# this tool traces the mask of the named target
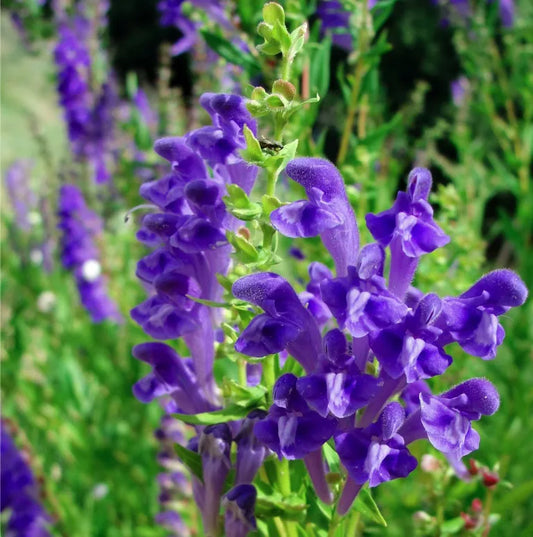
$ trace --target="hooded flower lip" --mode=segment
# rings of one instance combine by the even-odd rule
[[[355,429],[335,435],[335,441],[336,449],[343,464],[346,468],[351,478],[358,484],[363,484],[368,481],[370,487],[374,487],[383,482],[401,477],[405,477],[415,469],[417,462],[405,446],[403,438],[398,432],[404,421],[405,416],[403,408],[397,403],[390,403],[384,409],[377,422],[364,429]]]
[[[274,227],[283,234],[289,237],[310,237],[320,234],[324,244],[332,256],[334,260],[338,276],[345,276],[348,265],[354,265],[356,261],[359,247],[359,235],[354,213],[347,198],[343,179],[336,167],[327,160],[316,158],[296,158],[289,162],[286,168],[286,172],[289,177],[303,186],[308,197],[308,201],[302,200],[280,207],[271,214],[271,220]]]
[[[297,379],[293,374],[285,374],[278,379],[274,387],[274,403],[270,409],[267,417],[255,424],[254,430],[256,437],[279,456],[289,459],[299,459],[315,451],[333,435],[336,427],[336,420],[322,417],[316,412],[310,409],[306,402],[299,394],[296,387]]]
[[[241,278],[234,283],[232,290],[235,297],[249,302],[262,308],[265,313],[256,317],[245,329],[236,342],[236,349],[240,352],[255,356],[263,356],[280,351],[284,348],[310,372],[316,367],[321,346],[321,339],[317,323],[309,311],[303,307],[297,295],[289,283],[280,276],[273,273],[258,273]]]

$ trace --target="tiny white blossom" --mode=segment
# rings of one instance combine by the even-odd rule
[[[51,291],[45,291],[40,293],[37,299],[37,309],[42,313],[48,313],[54,308],[56,301],[56,295]]]
[[[84,262],[81,269],[82,275],[85,280],[89,282],[93,282],[100,276],[101,272],[101,265],[97,260],[91,259]]]

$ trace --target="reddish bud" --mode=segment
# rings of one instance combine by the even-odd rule
[[[477,525],[477,521],[468,514],[467,513],[461,512],[460,516],[462,517],[465,523],[464,528],[468,530],[473,529],[475,529]]]
[[[498,474],[494,472],[491,472],[487,470],[483,470],[482,473],[483,480],[483,484],[487,487],[492,487],[496,485],[499,481],[500,480]]]
[[[471,506],[471,510],[475,513],[479,513],[482,512],[483,508],[482,502],[479,498],[475,498],[472,502]]]
[[[478,474],[479,472],[479,467],[475,459],[469,459],[468,464],[468,471],[470,475],[474,476]]]

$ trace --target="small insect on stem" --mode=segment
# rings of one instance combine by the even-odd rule
[[[280,143],[275,141],[269,140],[261,136],[259,139],[259,142],[261,149],[274,153],[276,153],[283,149],[284,145]]]

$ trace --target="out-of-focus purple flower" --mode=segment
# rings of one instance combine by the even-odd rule
[[[7,170],[5,174],[5,182],[10,200],[15,213],[15,220],[18,227],[27,233],[32,227],[30,212],[37,210],[38,202],[37,197],[30,186],[30,175],[33,165],[33,161],[20,159],[14,162]]]
[[[506,28],[510,28],[514,26],[515,14],[515,7],[514,0],[499,0],[499,13],[502,24],[502,26]]]
[[[464,100],[469,88],[469,80],[464,76],[462,76],[451,82],[450,87],[453,103],[457,106],[461,106]]]
[[[76,16],[69,18],[63,13],[58,22],[59,40],[54,51],[55,62],[58,69],[58,85],[59,103],[63,109],[70,145],[76,159],[87,161],[92,167],[93,179],[97,184],[109,181],[111,174],[110,169],[114,160],[112,143],[114,134],[114,110],[118,104],[118,99],[115,93],[112,79],[108,79],[97,92],[90,84],[92,64],[88,42],[92,25],[81,6]]]
[[[280,207],[271,214],[271,221],[275,228],[283,234],[289,237],[309,237],[320,235],[324,244],[332,256],[335,263],[338,276],[346,276],[348,265],[354,265],[357,259],[359,244],[359,235],[354,213],[347,198],[343,179],[334,165],[324,159],[312,158],[297,158],[288,163],[286,170],[287,175],[305,188],[309,201],[302,200]]]
[[[233,537],[246,537],[250,531],[256,530],[256,523],[254,514],[257,492],[254,486],[250,484],[242,484],[234,487],[227,493],[223,500],[223,505],[225,512],[225,535]]]
[[[351,13],[337,0],[319,0],[317,7],[316,14],[321,22],[321,35],[331,34],[333,43],[337,46],[349,52],[353,51],[353,36],[348,32]],[[368,0],[368,9],[372,9],[378,0]]]
[[[159,11],[161,16],[160,23],[163,26],[177,27],[184,35],[173,45],[172,50],[173,55],[179,55],[192,49],[199,37],[199,31],[201,24],[193,22],[188,16],[183,13],[182,8],[184,0],[160,0],[157,5]],[[222,27],[227,29],[231,28],[231,24],[224,12],[224,4],[219,0],[189,0],[192,6],[205,12],[208,17],[216,22]]]
[[[26,460],[16,446],[2,420],[0,437],[1,465],[1,472],[0,511],[10,509],[10,515],[5,528],[6,534],[15,537],[48,537],[50,534],[48,530],[51,520],[43,508],[39,496],[39,487]]]
[[[81,191],[75,185],[64,185],[59,192],[58,214],[59,222],[58,226],[62,232],[61,243],[61,259],[64,267],[73,272],[75,277],[83,306],[88,310],[93,322],[100,322],[106,319],[121,322],[122,318],[115,303],[108,296],[104,279],[101,273],[101,268],[98,250],[94,241],[96,234],[101,231],[102,224],[99,218],[86,205]]]

